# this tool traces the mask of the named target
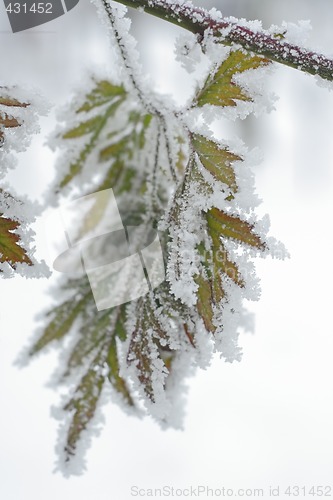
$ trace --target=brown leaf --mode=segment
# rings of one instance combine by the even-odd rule
[[[216,179],[222,182],[228,186],[234,195],[238,189],[233,164],[236,161],[242,161],[241,157],[233,153],[226,148],[221,148],[217,143],[197,134],[193,136],[193,145],[199,157],[201,163],[214,177]]]
[[[6,262],[14,269],[17,263],[25,263],[29,265],[33,265],[30,259],[27,255],[25,250],[20,244],[20,239],[19,235],[13,232],[19,228],[19,223],[10,219],[4,217],[3,214],[0,214],[0,263]]]
[[[210,230],[215,232],[224,237],[236,240],[244,243],[250,246],[258,248],[260,250],[266,250],[266,245],[254,231],[254,225],[242,220],[238,217],[232,216],[216,208],[213,208],[207,212],[207,220]]]

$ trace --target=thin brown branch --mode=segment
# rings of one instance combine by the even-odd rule
[[[333,81],[333,60],[323,55],[289,43],[284,40],[266,32],[256,32],[245,26],[221,17],[202,8],[194,7],[189,1],[182,5],[173,0],[116,0],[120,3],[130,7],[142,9],[146,12],[177,25],[198,35],[202,39],[207,29],[214,36],[221,39],[221,43],[228,45],[239,44],[245,49],[264,56],[272,60],[313,75],[317,75],[326,80]]]
[[[188,327],[186,323],[184,323],[183,326],[185,333],[189,341],[193,348],[196,348],[192,334],[190,333]]]

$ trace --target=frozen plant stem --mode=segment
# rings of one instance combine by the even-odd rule
[[[317,75],[326,80],[333,81],[333,60],[323,55],[289,43],[280,38],[266,32],[256,32],[247,27],[228,20],[211,13],[203,8],[195,7],[189,2],[182,4],[174,0],[115,0],[120,3],[133,8],[142,9],[146,12],[190,31],[202,39],[207,29],[214,36],[221,39],[222,43],[226,45],[239,44],[245,49],[266,57],[277,62],[313,75]]]
[[[163,112],[158,109],[146,96],[135,76],[133,73],[133,69],[129,63],[128,60],[127,48],[118,30],[117,25],[116,16],[115,16],[112,8],[108,2],[108,0],[102,0],[103,6],[106,12],[113,30],[115,38],[117,42],[119,50],[121,56],[128,74],[131,84],[137,95],[143,107],[149,112],[157,116],[162,126],[162,130],[164,135],[166,147],[167,155],[168,156],[170,172],[174,182],[177,183],[177,177],[171,155],[169,140],[168,135],[167,122]]]

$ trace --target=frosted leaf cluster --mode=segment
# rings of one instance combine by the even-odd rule
[[[31,136],[39,132],[38,116],[47,112],[47,106],[35,92],[28,92],[16,87],[8,87],[2,84],[0,88],[0,214],[0,277],[11,277],[17,274],[27,277],[34,277],[47,276],[49,272],[44,262],[38,263],[34,257],[34,249],[32,243],[35,236],[31,226],[40,212],[38,205],[32,203],[24,197],[18,195],[6,181],[6,175],[9,169],[16,166],[16,154],[25,151],[30,144]]]
[[[134,301],[98,312],[87,276],[77,272],[62,278],[53,294],[58,304],[47,313],[47,324],[41,328],[28,354],[33,356],[53,344],[60,346],[62,362],[54,377],[54,383],[64,383],[71,388],[69,397],[64,398],[57,414],[63,421],[58,448],[64,460],[66,473],[78,473],[74,456],[84,451],[103,401],[112,399],[131,414],[152,416],[164,427],[183,427],[185,381],[198,367],[207,368],[215,352],[228,362],[242,359],[238,343],[239,331],[253,328],[243,300],[257,300],[260,292],[254,269],[254,258],[269,255],[276,242],[268,236],[269,222],[267,217],[259,221],[255,211],[259,202],[253,188],[252,166],[256,161],[239,139],[229,143],[216,140],[208,124],[218,115],[233,119],[245,117],[249,112],[260,112],[271,105],[270,97],[265,96],[262,82],[270,68],[270,61],[236,47],[224,49],[208,36],[203,39],[206,56],[193,36],[178,38],[176,51],[179,61],[191,72],[200,56],[210,59],[209,69],[186,105],[177,109],[170,99],[152,92],[147,78],[142,76],[135,42],[129,32],[130,23],[126,17],[126,9],[119,9],[105,1],[94,0],[110,35],[113,53],[118,58],[112,61],[113,75],[107,69],[88,78],[59,116],[59,125],[50,141],[51,147],[63,150],[57,164],[57,176],[51,190],[54,205],[112,188],[124,227],[137,227],[137,239],[130,241],[132,253],[139,254],[152,229],[158,232],[163,254],[166,280]],[[95,204],[76,230],[78,235],[93,223],[109,215],[108,207]],[[110,250],[105,240],[101,240],[100,249],[104,260]],[[152,270],[145,266],[146,276]]]

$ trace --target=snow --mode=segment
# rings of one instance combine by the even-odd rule
[[[189,73],[193,73],[198,65],[201,64],[202,54],[201,47],[197,40],[197,38],[194,34],[190,33],[183,33],[177,37],[175,44],[175,49],[176,61],[179,61],[182,67]]]
[[[301,20],[297,23],[287,22],[283,22],[281,27],[284,34],[284,40],[292,44],[304,47],[310,37],[312,29],[311,20]]]
[[[38,117],[47,114],[50,106],[40,95],[36,90],[29,89],[25,90],[15,87],[9,88],[5,86],[5,82],[0,81],[1,97],[14,99],[24,104],[28,103],[26,107],[14,106],[7,106],[0,104],[0,116],[6,115],[17,120],[20,126],[11,128],[2,128],[3,139],[3,143],[0,149],[0,158],[1,162],[0,175],[0,179],[4,178],[8,170],[16,165],[16,161],[14,153],[24,152],[28,147],[30,143],[32,135],[40,132]]]

